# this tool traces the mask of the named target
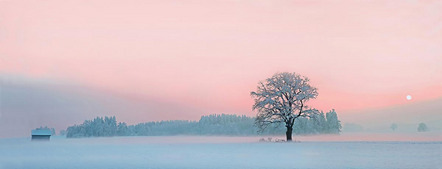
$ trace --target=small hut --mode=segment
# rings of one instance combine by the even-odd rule
[[[32,136],[31,140],[45,140],[49,141],[50,140],[51,132],[50,130],[44,129],[35,129],[37,130],[32,130],[31,134]]]

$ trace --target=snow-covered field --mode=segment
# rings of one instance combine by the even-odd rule
[[[274,169],[316,168],[320,169],[363,168],[433,169],[442,169],[442,142],[438,141],[339,141],[326,142],[310,140],[299,143],[280,143],[258,142],[259,137],[194,137],[175,136],[171,137],[123,137],[101,138],[68,139],[57,137],[53,138],[48,142],[31,142],[29,138],[0,139],[0,169],[14,169],[18,168],[29,169],[37,168],[46,169],[69,169],[74,168],[83,169],[87,168],[100,169],[122,169],[153,168],[200,169],[258,169],[263,168]]]

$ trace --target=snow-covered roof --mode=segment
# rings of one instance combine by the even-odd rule
[[[51,131],[49,130],[43,129],[41,130],[32,130],[31,134],[34,135],[51,135]]]

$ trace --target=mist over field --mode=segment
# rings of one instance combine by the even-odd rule
[[[167,102],[158,102],[150,100],[140,100],[135,102],[122,96],[76,85],[60,84],[48,81],[39,81],[31,79],[3,76],[1,92],[0,131],[0,137],[29,137],[30,130],[42,126],[49,126],[55,128],[57,133],[61,130],[66,130],[67,127],[75,124],[79,124],[86,120],[94,118],[98,116],[116,116],[118,120],[129,124],[133,124],[152,121],[171,120],[199,120],[198,113],[209,114],[212,112],[202,112],[198,109]],[[442,115],[439,110],[442,110],[442,98],[403,105],[398,105],[389,107],[363,110],[349,110],[341,112],[337,110],[339,118],[341,121],[343,133],[364,133],[368,134],[381,133],[387,138],[389,134],[417,134],[417,127],[419,123],[423,122],[428,125],[431,132],[436,133],[442,133]],[[389,127],[394,123],[399,127],[394,131]],[[250,112],[244,114],[250,116],[255,116]],[[134,115],[139,118],[133,119]],[[170,118],[161,117],[165,115]]]

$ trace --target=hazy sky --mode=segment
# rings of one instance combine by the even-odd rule
[[[102,0],[4,0],[0,2],[0,72],[2,76],[34,79],[63,88],[67,85],[79,86],[106,93],[114,97],[136,102],[159,102],[170,110],[178,110],[183,106],[200,114],[217,113],[233,113],[253,115],[251,111],[252,102],[249,93],[256,88],[258,82],[278,72],[296,72],[309,77],[319,90],[319,97],[311,104],[326,111],[334,107],[339,112],[346,112],[433,100],[442,97],[442,2],[429,0],[415,1],[351,1],[223,0],[198,1],[190,0],[130,0],[124,1]],[[157,109],[154,119],[174,119],[165,111]],[[135,119],[140,118],[141,114],[125,115]],[[414,97],[410,102],[405,99],[407,95]]]

